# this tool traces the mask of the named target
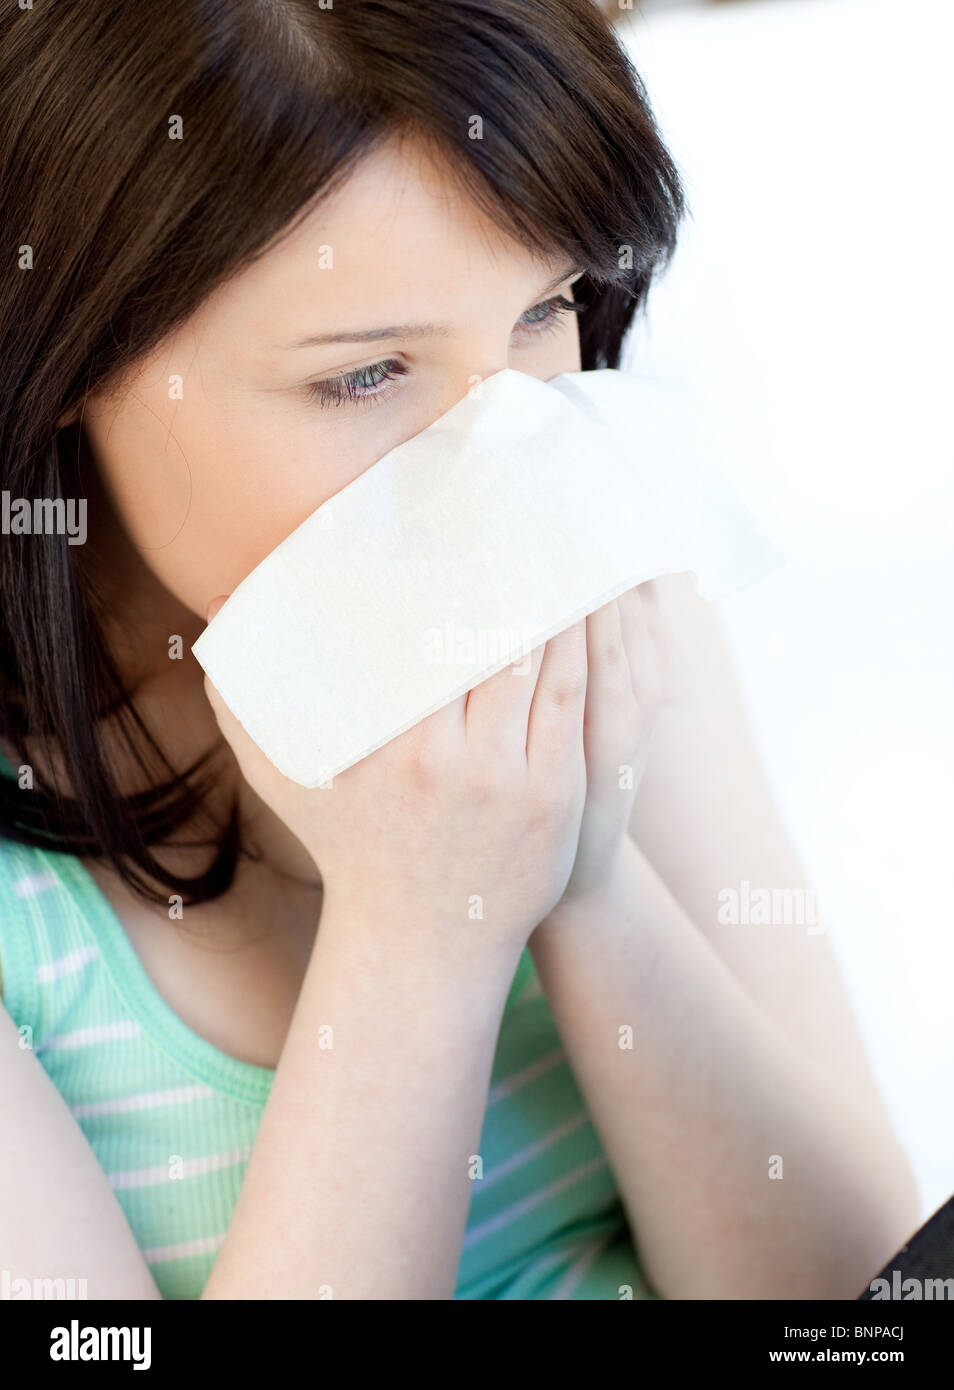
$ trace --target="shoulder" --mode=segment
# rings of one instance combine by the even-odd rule
[[[88,914],[77,886],[71,857],[0,835],[0,995],[6,1008],[20,1018],[34,1018],[48,983],[59,976],[58,963],[89,946]]]
[[[26,934],[29,928],[29,918],[26,895],[31,875],[37,868],[35,857],[31,847],[0,835],[0,999],[7,997],[7,980],[12,980],[15,964],[23,961],[27,946]]]

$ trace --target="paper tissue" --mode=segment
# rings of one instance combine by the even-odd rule
[[[717,599],[776,569],[785,559],[758,527],[728,483],[707,464],[693,398],[685,390],[611,369],[562,374],[547,382],[508,368],[478,382],[471,392],[421,432],[391,451],[318,508],[240,583],[191,650],[245,731],[284,775],[307,788],[322,784],[464,693],[624,591],[660,574],[691,571],[703,598]]]

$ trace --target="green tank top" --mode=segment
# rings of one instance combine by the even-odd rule
[[[0,838],[0,967],[3,1005],[18,1027],[29,1026],[36,1056],[65,1100],[109,1181],[164,1299],[197,1299],[205,1286],[230,1220],[275,1072],[225,1054],[186,1025],[169,1007],[147,974],[110,905],[79,859]],[[523,951],[502,1016],[479,1149],[484,1174],[474,1180],[454,1299],[655,1299],[643,1276],[613,1175],[565,1055],[529,952]],[[0,776],[14,773],[0,754]]]

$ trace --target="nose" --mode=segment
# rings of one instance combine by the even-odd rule
[[[479,394],[483,381],[510,366],[505,353],[502,357],[499,353],[492,356],[475,357],[448,370],[440,389],[429,395],[420,420],[415,422],[417,432],[423,430],[465,397]]]

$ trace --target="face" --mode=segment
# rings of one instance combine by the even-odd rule
[[[466,394],[473,380],[509,367],[543,379],[580,368],[577,315],[561,307],[558,297],[572,303],[576,267],[533,254],[501,233],[422,150],[396,140],[367,156],[335,196],[314,208],[296,229],[214,294],[107,398],[92,397],[82,416],[105,485],[128,537],[155,578],[204,623],[208,602],[228,593],[307,516],[393,448],[418,433]]]

